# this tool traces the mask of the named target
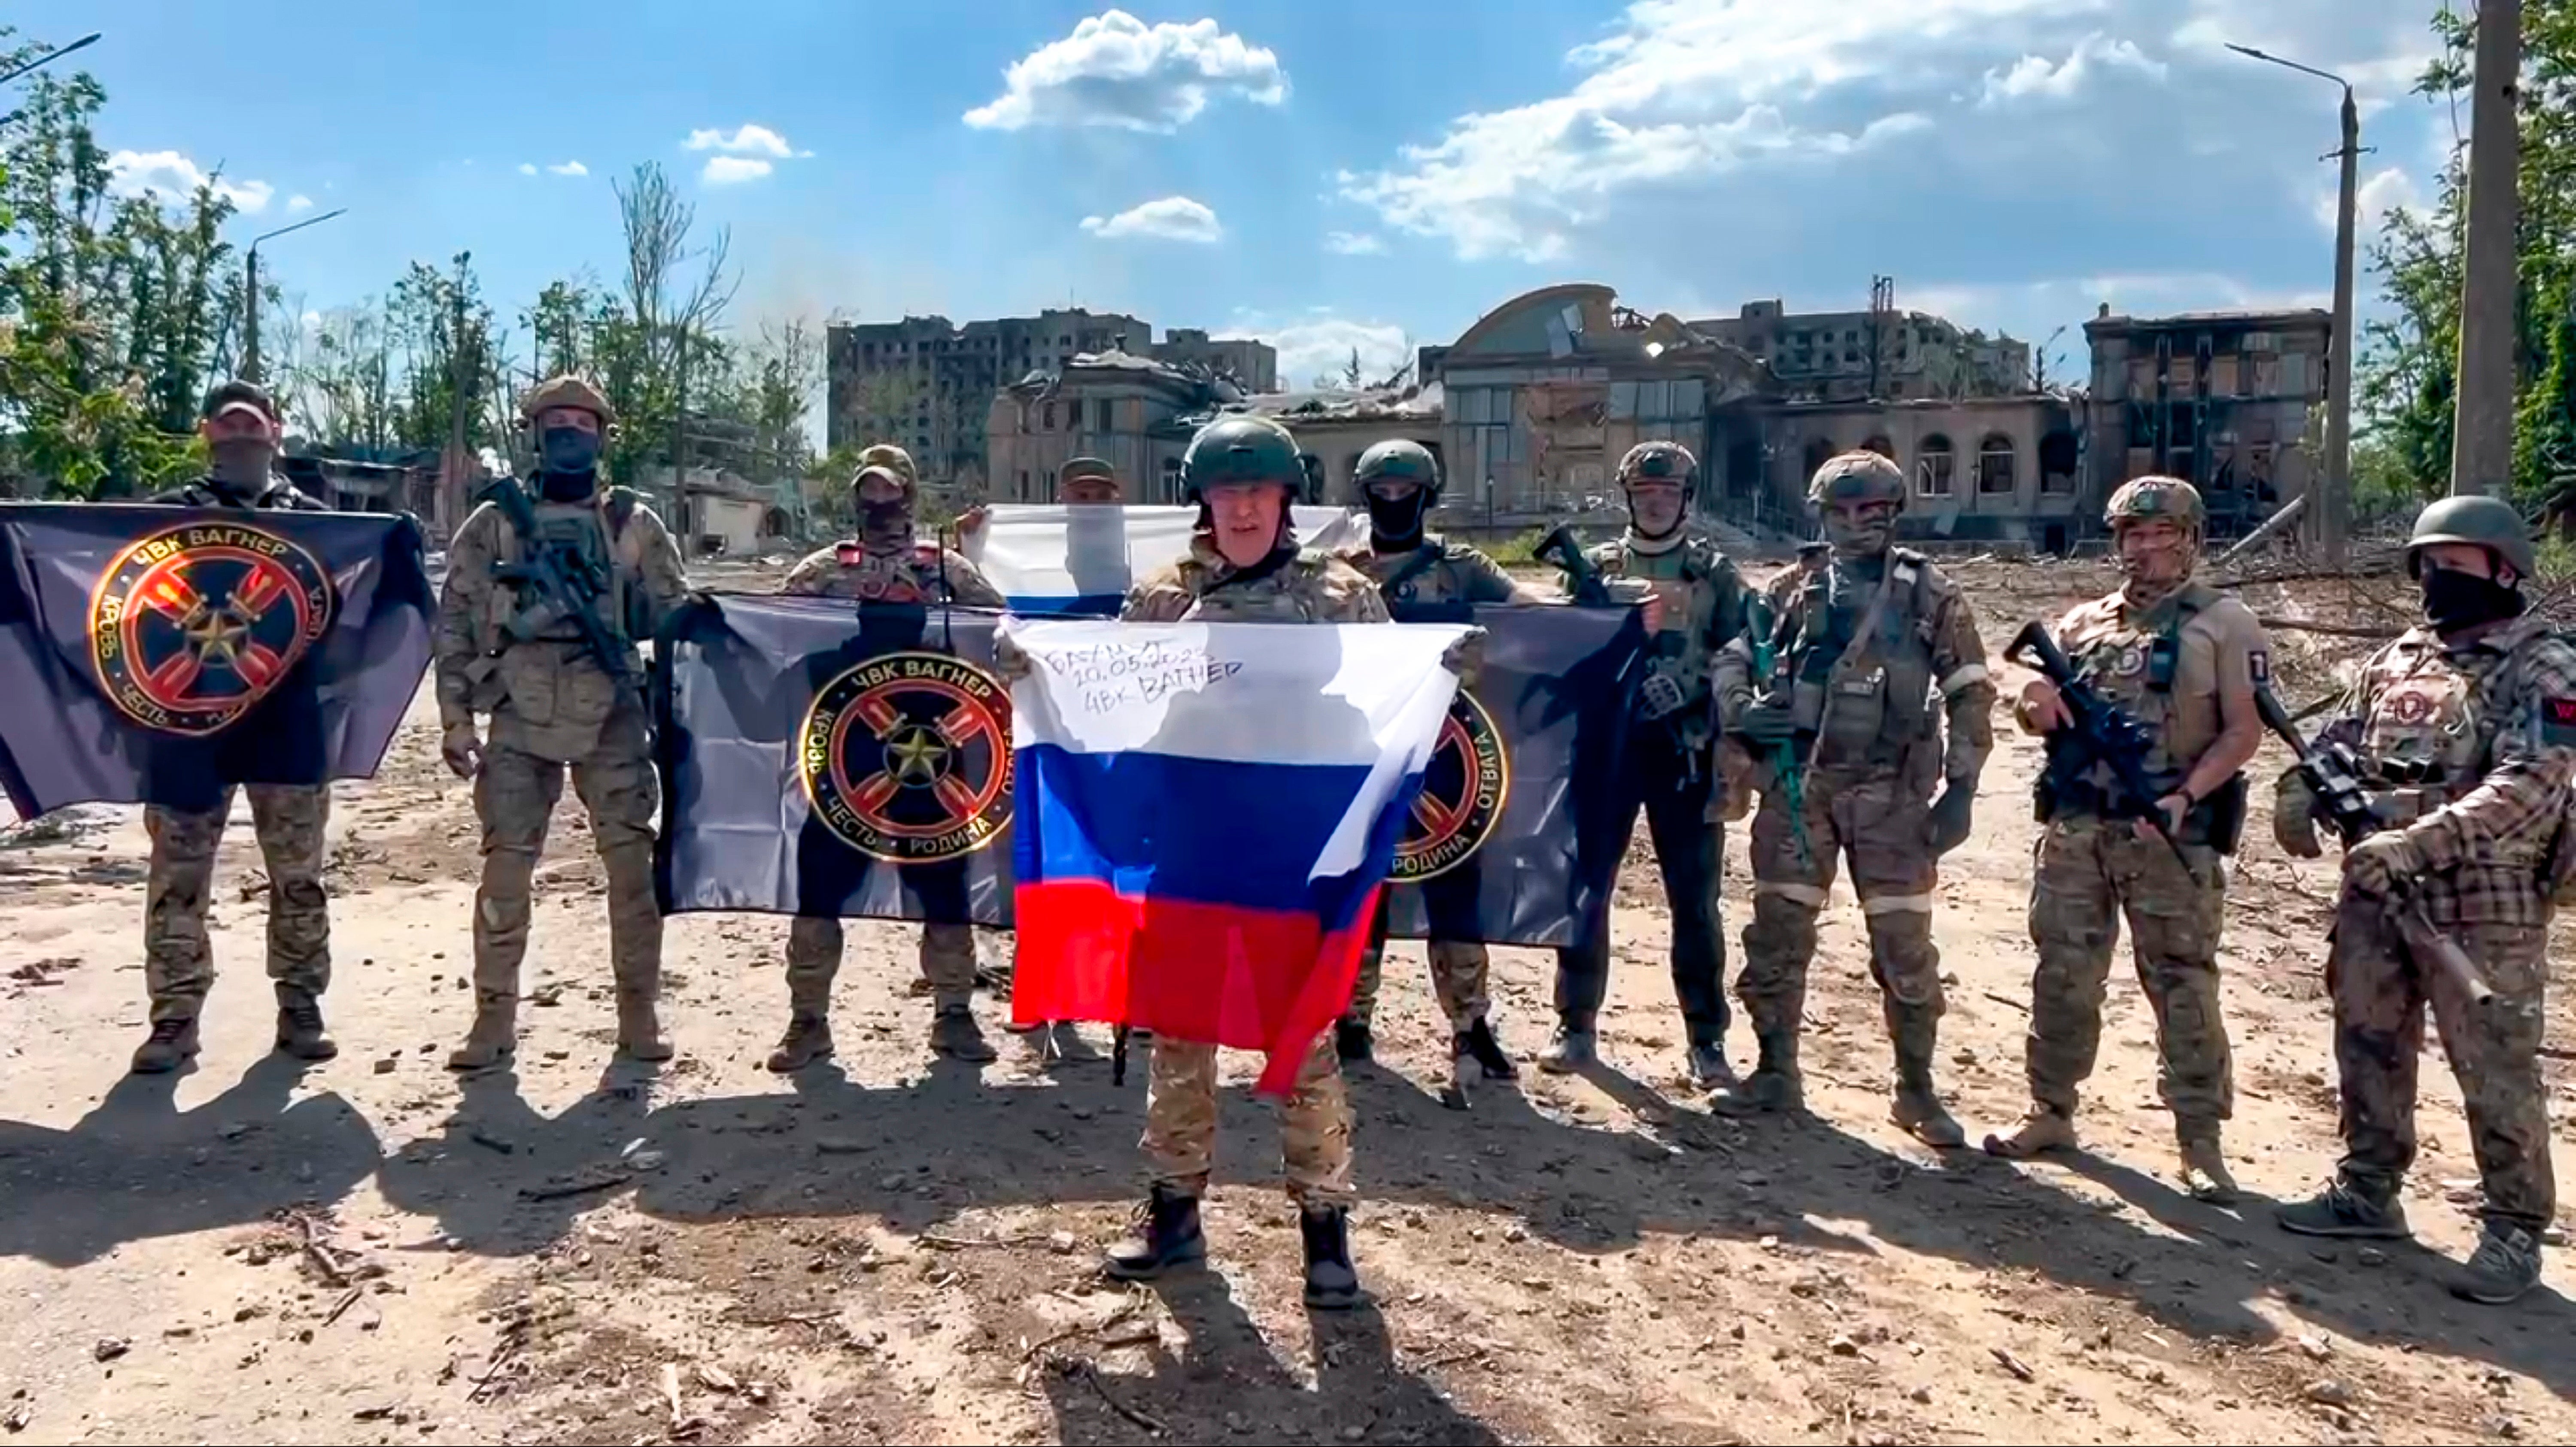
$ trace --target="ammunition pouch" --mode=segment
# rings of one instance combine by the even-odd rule
[[[2186,814],[2181,837],[2183,843],[2207,845],[2223,856],[2233,857],[2239,846],[2246,818],[2250,787],[2247,776],[2239,771]]]
[[[2088,817],[2111,820],[2148,818],[2155,801],[2130,801],[2085,779],[2061,779],[2056,769],[2043,770],[2035,786],[2034,818],[2043,825],[2061,817]],[[2224,856],[2233,856],[2239,846],[2246,818],[2250,787],[2246,776],[2240,771],[2187,812],[2176,842],[2210,848]],[[2166,790],[2181,786],[2178,778]]]

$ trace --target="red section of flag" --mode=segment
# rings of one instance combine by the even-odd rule
[[[1083,1021],[1130,1025],[1163,1037],[1263,1052],[1267,1058],[1256,1091],[1280,1097],[1289,1092],[1313,1042],[1347,1007],[1378,900],[1374,889],[1345,930],[1326,935],[1314,916],[1121,895],[1103,881],[1071,880],[1019,886],[1015,894],[1017,949],[1012,1006],[1014,1022]]]

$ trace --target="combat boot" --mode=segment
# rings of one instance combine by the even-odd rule
[[[2051,1106],[2034,1101],[2009,1135],[1988,1134],[1982,1146],[1988,1154],[2004,1159],[2027,1160],[2049,1151],[2077,1149],[2080,1139],[2070,1115]]]
[[[1597,1042],[1594,1028],[1589,1020],[1578,1021],[1571,1017],[1563,1017],[1560,1022],[1550,1044],[1539,1058],[1540,1069],[1551,1074],[1571,1074],[1587,1069],[1597,1063]]]
[[[1795,1031],[1773,1030],[1758,1032],[1759,1057],[1754,1072],[1739,1085],[1721,1086],[1709,1101],[1712,1111],[1732,1116],[1795,1111],[1803,1107],[1802,1083],[1797,1062],[1798,1043]]]
[[[1922,1142],[1937,1149],[1953,1149],[1965,1144],[1964,1132],[1939,1099],[1933,1078],[1932,1061],[1937,1042],[1937,1018],[1926,1008],[1890,1005],[1889,1018],[1896,1062],[1896,1082],[1890,1105],[1890,1120]]]
[[[2237,1187],[2225,1162],[2219,1128],[2215,1122],[2186,1124],[2178,1129],[2180,1166],[2179,1177],[2186,1193],[2205,1203],[2222,1206],[2233,1204],[2237,1196]]]
[[[982,1062],[996,1059],[996,1052],[984,1037],[969,1004],[941,1006],[935,1011],[930,1038],[931,1048],[935,1054],[970,1062]]]
[[[618,1049],[636,1062],[658,1063],[673,1058],[673,1048],[661,1034],[656,1001],[652,995],[639,990],[620,988],[617,999]]]
[[[1688,1071],[1694,1088],[1711,1091],[1732,1087],[1736,1082],[1736,1078],[1725,1056],[1722,1043],[1716,1040],[1696,1040],[1690,1046],[1688,1052]]]
[[[1485,1079],[1506,1081],[1518,1079],[1518,1069],[1494,1035],[1487,1020],[1478,1017],[1465,1031],[1457,1032],[1453,1038],[1453,1059],[1472,1060],[1479,1066]]]
[[[832,1056],[835,1049],[828,1016],[818,1011],[799,1010],[792,1013],[785,1034],[766,1062],[769,1071],[782,1074],[792,1073],[815,1061]]]
[[[1336,1054],[1343,1064],[1365,1063],[1373,1061],[1373,1033],[1371,1025],[1365,1020],[1346,1016],[1336,1022],[1334,1033]]]
[[[336,1057],[338,1050],[335,1042],[327,1035],[317,997],[302,989],[281,984],[274,989],[279,1006],[274,1048],[304,1061],[325,1061]]]
[[[1304,1303],[1312,1309],[1345,1311],[1357,1305],[1360,1298],[1358,1281],[1348,1247],[1348,1208],[1304,1206],[1300,1211],[1305,1263]]]
[[[516,995],[497,992],[478,992],[476,1015],[465,1042],[449,1056],[448,1065],[452,1071],[469,1072],[491,1068],[508,1059],[515,1051]]]
[[[1205,1247],[1197,1198],[1157,1183],[1153,1188],[1146,1204],[1138,1210],[1135,1234],[1111,1247],[1104,1257],[1103,1270],[1114,1279],[1128,1281],[1151,1281],[1174,1269],[1204,1261]]]
[[[2278,1207],[2274,1216],[2280,1228],[2298,1235],[2362,1239],[2403,1239],[2412,1235],[2393,1184],[2382,1193],[2338,1177],[2311,1199]]]
[[[199,1032],[196,1017],[188,1016],[154,1021],[148,1039],[133,1053],[131,1071],[137,1074],[168,1073],[199,1053]]]
[[[2513,1302],[2538,1285],[2542,1269],[2539,1241],[2527,1229],[2492,1219],[2485,1224],[2480,1243],[2468,1261],[2449,1282],[2449,1291],[2460,1299],[2480,1304],[2501,1305]]]

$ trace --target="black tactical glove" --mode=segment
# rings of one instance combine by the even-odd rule
[[[1784,700],[1751,702],[1737,712],[1733,733],[1756,744],[1773,745],[1792,739],[1796,730],[1794,717],[1789,703]]]
[[[1931,806],[1927,828],[1926,846],[1936,856],[1945,855],[1963,844],[1971,834],[1975,787],[1954,782],[1946,786]]]

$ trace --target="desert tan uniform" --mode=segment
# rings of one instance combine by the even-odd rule
[[[207,913],[216,854],[236,791],[225,785],[202,811],[148,804],[143,815],[151,850],[147,879],[144,958],[151,1021],[195,1020],[214,979]],[[327,893],[323,882],[330,786],[247,784],[255,835],[268,873],[267,973],[278,988],[321,997],[330,980]],[[280,479],[245,503],[207,480],[155,496],[153,502],[188,507],[240,507],[255,510],[327,511],[324,505]]]
[[[1894,548],[1882,557],[1791,569],[1769,584],[1779,648],[1778,669],[1788,682],[1801,748],[1813,741],[1800,778],[1802,815],[1792,816],[1786,782],[1772,762],[1757,760],[1753,778],[1761,796],[1749,843],[1756,892],[1736,991],[1766,1049],[1794,1041],[1802,1022],[1807,975],[1818,941],[1816,923],[1842,859],[1847,858],[1870,938],[1872,970],[1898,1060],[1929,1070],[1944,999],[1931,927],[1939,863],[1929,844],[1930,804],[1936,782],[1976,781],[1992,746],[1991,712],[1996,695],[1971,607],[1956,583],[1920,554]],[[1751,642],[1739,636],[1715,664],[1715,687],[1729,723],[1754,695]]]
[[[2098,1055],[2101,1010],[2123,914],[2127,921],[2135,966],[2156,1018],[2161,1064],[2158,1089],[2184,1140],[2212,1134],[2232,1113],[2231,1050],[2222,1017],[2217,963],[2227,883],[2224,856],[2235,841],[2211,837],[2227,813],[2242,819],[2240,778],[2194,808],[2179,835],[2182,857],[2153,831],[2141,837],[2133,818],[2105,817],[2118,783],[2099,765],[2090,776],[2050,787],[2049,817],[2037,845],[2028,927],[2037,955],[2025,1065],[2034,1103],[2071,1118]],[[2156,741],[2143,766],[2159,795],[2177,790],[2223,733],[2222,689],[2255,687],[2268,682],[2268,637],[2246,605],[2199,582],[2190,582],[2144,609],[2131,605],[2125,589],[2070,611],[2052,631],[2069,661],[2103,698],[2143,724]]]
[[[2328,965],[2339,1067],[2343,1182],[2383,1206],[2392,1200],[2415,1155],[2417,1071],[2428,1004],[2462,1094],[2488,1220],[2539,1234],[2552,1223],[2554,1190],[2545,1087],[2539,1064],[2549,970],[2548,939],[2556,903],[2576,893],[2576,645],[2527,616],[2453,648],[2428,629],[2414,629],[2376,655],[2322,737],[2356,747],[2380,817],[2414,843],[2426,868],[2410,889],[2432,924],[2462,946],[2494,993],[2483,1009],[2473,1009],[2447,974],[2414,965],[2377,899],[2346,892],[2339,906]],[[2284,780],[2283,808],[2307,809],[2310,801],[2293,774]]]
[[[1473,546],[1426,534],[1420,546],[1391,554],[1370,552],[1354,556],[1352,561],[1376,583],[1392,611],[1410,604],[1540,602],[1539,596],[1520,588],[1501,567]],[[1435,996],[1454,1033],[1466,1031],[1488,1014],[1489,951],[1482,942],[1431,940],[1426,945]],[[1363,1025],[1371,1024],[1381,980],[1387,917],[1382,903],[1361,962],[1352,1000],[1343,1018]]]
[[[1120,617],[1141,622],[1375,623],[1391,621],[1380,592],[1371,578],[1344,560],[1308,549],[1265,574],[1240,582],[1203,531],[1193,539],[1189,555],[1135,586]],[[1177,1041],[1157,1034],[1152,1043],[1147,1121],[1141,1144],[1160,1187],[1192,1198],[1203,1194],[1211,1168],[1217,1119],[1217,1046]],[[1302,1205],[1327,1207],[1351,1204],[1349,1108],[1331,1033],[1319,1034],[1283,1107],[1282,1144],[1289,1194]]]
[[[473,927],[478,1006],[514,1011],[530,926],[532,877],[568,767],[606,872],[612,968],[620,996],[649,1002],[659,995],[662,924],[653,885],[652,853],[659,798],[636,642],[683,600],[688,588],[679,552],[661,520],[629,490],[618,487],[595,499],[563,504],[530,497],[541,534],[574,543],[607,566],[612,600],[600,622],[620,638],[631,683],[621,686],[587,652],[570,621],[554,620],[523,641],[507,625],[537,601],[497,578],[496,567],[523,560],[522,540],[499,508],[486,501],[469,515],[450,544],[434,652],[441,723],[451,727],[488,711],[492,721],[475,781],[475,805],[482,827],[483,868]]]
[[[889,603],[951,602],[966,607],[1004,608],[1007,602],[973,563],[958,553],[927,542],[878,554],[850,540],[814,552],[799,563],[779,585],[778,593]],[[799,1015],[825,1013],[844,948],[844,930],[839,918],[799,915],[791,926],[786,960],[791,1009]],[[976,980],[976,955],[971,925],[954,922],[928,922],[922,926],[918,953],[922,974],[933,990],[935,1010],[950,1012],[969,1009]]]

